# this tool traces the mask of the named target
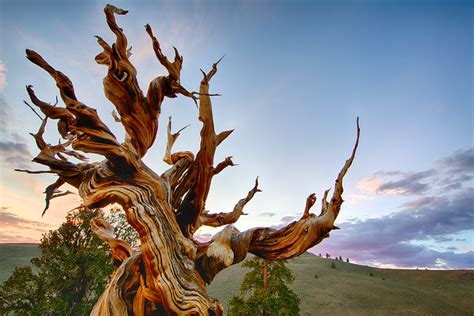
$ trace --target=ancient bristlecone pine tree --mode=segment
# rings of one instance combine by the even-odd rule
[[[213,177],[233,163],[230,157],[215,165],[214,158],[217,146],[231,134],[232,130],[216,133],[213,118],[209,82],[217,71],[217,61],[208,73],[204,73],[199,92],[190,92],[180,85],[180,75],[183,59],[175,48],[175,56],[172,62],[164,55],[150,25],[145,25],[158,61],[167,69],[169,75],[157,77],[150,84],[145,96],[137,83],[137,72],[129,59],[131,53],[122,29],[116,24],[115,15],[124,15],[128,12],[108,4],[104,9],[108,25],[117,38],[111,46],[98,36],[97,41],[103,50],[95,59],[98,63],[106,66],[108,70],[103,82],[106,97],[112,102],[118,113],[114,113],[115,120],[122,124],[126,132],[125,140],[121,144],[98,116],[96,110],[79,101],[71,81],[66,75],[54,68],[37,53],[31,50],[25,51],[29,60],[47,72],[55,81],[65,108],[43,102],[35,94],[31,85],[26,88],[32,102],[45,116],[38,132],[33,135],[40,152],[32,161],[48,166],[48,171],[18,170],[31,173],[51,172],[58,176],[57,180],[46,188],[46,212],[50,199],[70,193],[57,190],[66,182],[77,189],[85,207],[98,208],[114,203],[121,205],[129,223],[140,235],[140,251],[133,253],[127,243],[114,237],[113,228],[101,218],[96,218],[92,224],[95,233],[109,244],[116,268],[108,286],[93,309],[93,315],[166,314],[221,315],[222,307],[218,300],[212,299],[206,294],[206,283],[210,283],[218,272],[231,265],[241,262],[249,252],[264,259],[288,259],[299,255],[329,236],[342,203],[342,181],[354,158],[358,143],[359,131],[357,126],[357,139],[352,153],[337,177],[332,198],[327,202],[328,190],[323,194],[321,211],[318,216],[309,212],[316,200],[315,193],[308,196],[302,218],[283,228],[254,228],[240,233],[233,225],[243,213],[243,208],[259,190],[257,181],[246,197],[240,200],[230,213],[210,213],[204,208]],[[179,94],[188,97],[199,105],[198,118],[202,123],[200,148],[196,155],[188,151],[173,152],[172,147],[180,133],[171,132],[171,121],[168,122],[167,146],[163,160],[171,166],[160,175],[143,163],[142,159],[155,140],[162,103],[166,97],[173,98]],[[67,141],[54,146],[44,142],[43,133],[48,119],[56,119],[59,133]],[[192,237],[201,225],[225,227],[208,242],[199,242]],[[104,157],[103,161],[90,164],[80,152],[97,154]],[[68,161],[67,155],[79,159],[79,164]]]

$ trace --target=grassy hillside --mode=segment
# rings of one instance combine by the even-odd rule
[[[30,260],[35,257],[39,256],[41,252],[37,244],[0,244],[0,283],[3,283],[9,276],[17,266],[31,265]]]
[[[343,262],[325,259],[310,254],[306,254],[301,257],[289,260],[289,266],[295,277],[295,281],[291,286],[300,298],[301,315],[474,315],[474,271],[425,271],[377,269]],[[0,282],[4,281],[16,266],[28,264],[31,258],[41,254],[37,245],[25,244],[0,244]],[[239,265],[235,265],[219,273],[208,289],[210,296],[219,298],[225,306],[232,295],[237,294],[242,280],[247,270]],[[336,269],[330,267],[334,261]]]
[[[300,309],[301,315],[472,315],[474,311],[474,271],[425,271],[376,269],[333,260],[323,259],[313,255],[306,254],[301,257],[289,260],[289,266],[295,277],[295,281],[291,287],[300,298]],[[208,291],[211,296],[218,297],[225,304],[231,296],[237,293],[243,277],[248,270],[237,265],[225,270],[218,274],[215,280],[209,287]],[[331,262],[335,263],[336,269],[331,268]]]

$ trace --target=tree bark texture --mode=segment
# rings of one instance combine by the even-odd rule
[[[138,84],[136,71],[130,60],[131,52],[122,29],[117,25],[116,16],[124,15],[128,12],[108,4],[104,10],[108,26],[115,35],[115,42],[111,45],[97,36],[102,52],[96,56],[96,62],[108,67],[103,83],[105,95],[115,107],[114,117],[125,129],[126,137],[121,143],[99,117],[96,110],[81,102],[70,79],[52,66],[37,53],[31,50],[26,51],[27,58],[48,73],[55,82],[65,107],[48,104],[37,97],[31,85],[26,87],[31,101],[43,115],[41,126],[36,134],[32,134],[40,151],[33,161],[50,168],[46,171],[17,170],[30,173],[54,173],[58,177],[46,190],[46,212],[51,199],[70,193],[58,191],[65,182],[77,188],[85,207],[95,208],[117,203],[121,205],[131,226],[139,233],[140,251],[134,253],[127,243],[114,237],[112,225],[97,217],[92,224],[94,232],[109,245],[116,269],[108,286],[93,309],[92,315],[162,314],[175,315],[221,315],[223,311],[220,303],[206,294],[206,287],[221,269],[240,262],[250,253],[269,260],[292,258],[301,254],[329,236],[342,204],[343,179],[353,161],[359,141],[359,128],[357,120],[357,139],[351,155],[344,165],[336,180],[332,197],[327,201],[329,190],[324,193],[320,215],[309,212],[316,200],[315,194],[309,195],[301,219],[280,229],[268,228],[254,228],[241,232],[232,225],[244,214],[244,206],[260,191],[257,178],[252,189],[227,213],[210,213],[205,207],[213,177],[234,164],[231,156],[216,164],[213,158],[218,147],[233,131],[216,132],[213,116],[209,87],[212,77],[216,74],[219,61],[213,64],[209,72],[203,72],[199,92],[190,92],[180,85],[180,75],[183,59],[175,47],[173,61],[168,60],[161,50],[159,42],[148,24],[145,28],[157,58],[169,74],[155,78],[150,84],[145,96]],[[156,139],[161,108],[164,98],[173,98],[178,95],[188,97],[199,106],[198,119],[202,123],[200,148],[196,155],[188,151],[173,152],[173,145],[182,131],[172,133],[171,117],[168,122],[167,143],[164,160],[170,167],[159,176],[141,160]],[[58,131],[65,143],[50,145],[42,138],[48,119],[56,120]],[[224,228],[208,242],[200,242],[192,237],[197,229],[204,225]],[[83,153],[93,153],[105,157],[101,162],[89,163]]]

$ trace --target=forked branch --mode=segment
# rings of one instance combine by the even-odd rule
[[[209,83],[211,79],[217,72],[217,66],[221,59],[213,64],[211,69],[207,74],[202,71],[203,75],[200,86],[199,111],[199,119],[203,124],[200,134],[201,137],[200,148],[193,163],[184,177],[178,196],[179,200],[184,195],[183,201],[177,207],[177,212],[176,217],[183,233],[186,237],[191,238],[194,233],[200,225],[199,222],[200,215],[205,211],[205,203],[207,199],[213,177],[216,173],[214,167],[214,158],[218,144],[226,137],[230,135],[231,131],[224,132],[220,138],[216,135],[214,123],[211,99],[209,92]],[[230,165],[231,159],[224,164],[218,167],[217,173],[224,168],[226,164]]]
[[[246,197],[240,200],[234,207],[232,212],[210,213],[205,211],[200,215],[198,223],[196,227],[204,226],[219,227],[224,225],[231,224],[235,223],[239,219],[241,215],[248,215],[242,211],[245,206],[253,197],[256,193],[261,191],[258,187],[258,177],[255,182],[255,186],[249,191]]]

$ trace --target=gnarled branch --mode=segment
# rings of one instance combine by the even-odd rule
[[[200,85],[199,112],[199,119],[203,125],[200,133],[201,137],[200,148],[195,160],[184,178],[180,193],[187,193],[182,202],[177,209],[176,217],[179,224],[184,235],[190,239],[199,226],[198,222],[200,215],[204,212],[206,199],[207,199],[214,173],[214,157],[218,143],[215,131],[211,101],[209,93],[209,83],[211,79],[217,72],[217,66],[221,59],[212,65],[212,69],[206,74],[201,70],[203,74],[203,78]]]
[[[237,222],[241,215],[248,215],[242,212],[245,206],[253,197],[256,193],[261,191],[258,187],[258,177],[255,182],[255,186],[249,191],[246,197],[240,200],[234,207],[232,212],[225,213],[223,212],[215,214],[208,213],[207,210],[200,215],[199,220],[196,226],[198,228],[203,225],[208,226],[217,227]]]
[[[93,231],[100,239],[104,241],[109,245],[112,256],[114,263],[116,269],[121,265],[124,260],[128,258],[132,255],[132,251],[131,247],[128,243],[121,239],[116,238],[114,233],[114,229],[112,225],[106,221],[103,217],[99,216],[91,220],[90,224]]]
[[[227,157],[221,162],[217,164],[217,165],[213,170],[214,175],[216,175],[218,174],[227,167],[230,166],[235,166],[235,165],[232,160],[232,158],[234,157],[231,156]]]
[[[342,180],[352,163],[358,146],[360,134],[359,122],[357,118],[357,138],[351,155],[341,170],[335,182],[335,191],[325,213],[319,217],[308,211],[315,202],[315,195],[311,194],[308,198],[305,210],[302,218],[280,229],[268,228],[254,228],[241,232],[232,225],[228,225],[220,232],[215,235],[211,241],[199,246],[196,263],[198,270],[206,282],[210,283],[216,274],[224,268],[232,264],[236,264],[244,259],[249,252],[262,258],[271,260],[282,259],[288,259],[299,255],[328,237],[331,230],[336,229],[334,222],[338,214],[343,201],[342,196],[343,189]]]
[[[69,119],[69,114],[63,111],[59,119],[67,117],[67,131],[76,137],[72,144],[73,148],[85,152],[94,153],[111,158],[124,158],[125,155],[120,145],[117,141],[115,137],[105,124],[100,119],[96,110],[85,105],[77,100],[71,80],[61,72],[56,70],[50,65],[37,53],[31,50],[26,50],[27,58],[32,62],[49,73],[55,81],[68,112],[72,113],[74,119]],[[37,102],[34,93],[30,95],[33,103]],[[46,109],[45,104],[42,104],[41,110]],[[31,85],[26,89],[31,92]],[[48,112],[42,112],[48,116]]]

